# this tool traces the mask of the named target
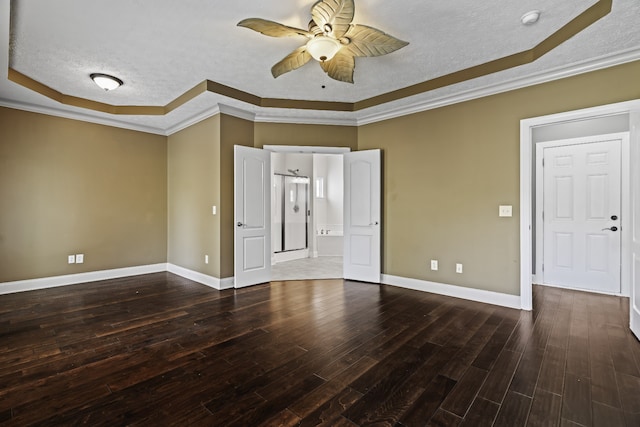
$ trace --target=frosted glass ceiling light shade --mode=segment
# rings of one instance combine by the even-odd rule
[[[521,17],[521,21],[523,25],[531,25],[535,24],[539,20],[541,13],[541,12],[537,10],[533,10],[526,13]]]
[[[324,36],[320,36],[312,39],[308,42],[306,46],[309,53],[313,58],[320,62],[330,61],[342,46],[338,40]]]
[[[122,85],[123,81],[113,76],[108,75],[100,73],[94,73],[90,75],[90,76],[93,81],[101,88],[106,91],[114,90]]]

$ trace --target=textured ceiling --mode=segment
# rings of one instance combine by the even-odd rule
[[[334,81],[325,75],[315,62],[275,79],[271,76],[270,67],[304,42],[304,38],[271,38],[235,25],[244,18],[258,17],[306,29],[313,0],[238,0],[231,2],[204,0],[149,0],[145,1],[117,0],[0,0],[0,40],[6,53],[0,63],[3,69],[9,67],[54,90],[68,95],[114,105],[166,105],[199,83],[209,80],[264,98],[274,98],[354,103],[531,49],[598,2],[594,0],[520,0],[494,0],[483,2],[472,0],[431,1],[417,0],[356,0],[355,23],[373,26],[410,43],[407,47],[386,56],[356,59],[355,84]],[[324,111],[261,108],[215,93],[205,92],[165,116],[116,116],[61,104],[3,78],[0,82],[0,104],[41,111],[81,115],[88,120],[114,121],[116,125],[144,127],[162,133],[215,111],[219,104],[240,109],[267,120],[308,121],[356,123],[391,110],[436,102],[445,103],[463,94],[510,82],[526,84],[527,79],[555,75],[560,76],[640,58],[640,2],[636,0],[614,0],[610,13],[532,63],[352,113]],[[113,92],[102,92],[87,76],[94,72],[113,74],[124,80],[125,85]],[[543,12],[540,21],[534,26],[522,26],[519,18],[532,8]]]

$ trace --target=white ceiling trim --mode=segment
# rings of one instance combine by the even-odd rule
[[[459,103],[540,84],[574,76],[635,61],[640,60],[640,49],[632,49],[621,53],[582,62],[566,67],[561,67],[523,78],[517,78],[498,84],[485,86],[480,88],[464,92],[454,96],[447,95],[442,97],[425,101],[419,101],[412,104],[391,109],[382,113],[376,113],[358,118],[357,122],[358,126],[374,123]]]
[[[0,98],[0,106],[14,109],[64,118],[108,126],[142,132],[166,136],[167,134],[165,129],[149,126],[130,123],[108,118],[102,118],[91,115],[78,112],[70,111],[49,107],[24,103]]]
[[[631,49],[624,52],[578,63],[567,67],[561,67],[524,78],[511,80],[498,84],[485,86],[453,96],[447,95],[436,99],[420,100],[409,105],[389,109],[383,112],[366,115],[366,111],[346,114],[357,115],[358,117],[341,118],[319,117],[299,117],[283,112],[273,113],[266,107],[255,113],[250,111],[222,104],[218,104],[175,125],[167,128],[162,128],[130,123],[115,119],[96,117],[90,114],[19,102],[0,98],[0,106],[26,111],[121,128],[166,136],[173,134],[217,114],[222,113],[254,122],[267,123],[305,124],[343,126],[359,126],[378,122],[434,109],[518,89],[552,81],[635,61],[640,59],[640,49]]]
[[[177,124],[166,129],[163,134],[169,136],[196,124],[202,121],[219,114],[221,111],[219,104],[214,106],[203,111]]]
[[[218,104],[220,109],[221,113],[232,116],[238,118],[254,122],[256,115],[252,112],[239,108],[223,104]]]

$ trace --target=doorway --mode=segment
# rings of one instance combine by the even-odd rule
[[[536,213],[537,271],[538,283],[545,285],[619,295],[621,291],[621,240],[622,208],[621,153],[623,146],[628,149],[628,137],[626,133],[575,138],[536,144]]]
[[[338,153],[294,152],[271,152],[272,186],[272,280],[291,280],[343,278],[343,155]]]
[[[631,206],[640,203],[640,187],[637,183],[640,172],[632,158],[640,155],[640,100],[625,102],[521,120],[520,125],[520,297],[522,309],[529,310],[533,309],[532,283],[540,283],[537,276],[541,270],[539,259],[540,244],[535,240],[538,230],[536,218],[536,170],[538,166],[535,161],[536,145],[541,142],[583,136],[621,132],[626,132],[629,136],[628,150],[626,154],[623,147],[622,158],[622,176],[627,178],[622,180],[622,188],[621,241],[621,295],[631,295],[633,302],[635,296],[640,294],[640,275],[634,273],[640,270],[633,268],[634,260],[640,259],[640,243],[632,233],[640,219],[631,215]],[[638,303],[638,310],[632,307],[631,313],[638,313],[636,324],[640,326],[640,297]],[[549,138],[550,133],[555,135]],[[603,126],[605,122],[610,125]]]
[[[271,228],[271,203],[272,183],[271,152],[276,150],[261,149],[235,145],[234,150],[234,220],[235,224],[234,241],[234,285],[237,288],[271,281],[271,257],[272,251]],[[344,194],[343,233],[344,240],[343,279],[380,283],[381,277],[381,244],[382,212],[381,199],[382,177],[382,152],[378,149],[352,152],[348,149],[342,149],[344,178],[343,187]],[[286,151],[290,151],[292,147],[286,147]]]

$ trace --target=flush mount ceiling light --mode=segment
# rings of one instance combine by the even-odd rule
[[[320,62],[322,69],[332,78],[339,81],[353,83],[353,75],[355,67],[355,57],[371,57],[385,55],[406,46],[408,42],[397,39],[377,29],[368,26],[352,24],[355,8],[353,0],[319,0],[311,8],[312,19],[307,30],[287,26],[274,22],[258,18],[251,18],[238,22],[238,26],[245,27],[272,37],[280,37],[299,36],[308,38],[308,42],[294,51],[271,68],[274,78],[300,67],[309,62],[312,58]]]
[[[521,20],[522,24],[527,25],[531,25],[535,24],[539,20],[541,12],[537,10],[533,10],[526,13],[521,17]]]
[[[91,73],[90,77],[99,87],[106,91],[110,91],[115,89],[123,85],[123,81],[116,77],[105,74],[99,73]]]

